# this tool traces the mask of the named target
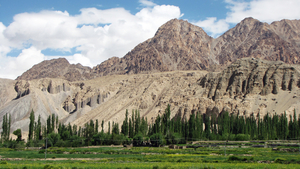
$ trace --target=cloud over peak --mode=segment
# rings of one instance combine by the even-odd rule
[[[79,15],[71,15],[66,11],[57,11],[45,10],[35,13],[21,13],[14,16],[14,20],[10,25],[6,27],[0,22],[0,40],[8,43],[0,43],[0,59],[7,61],[0,63],[0,77],[15,78],[35,64],[45,59],[56,58],[60,56],[54,56],[43,54],[43,50],[50,49],[56,51],[65,51],[70,52],[73,48],[77,53],[71,53],[70,56],[63,56],[73,63],[80,63],[87,66],[94,66],[113,56],[122,57],[138,44],[153,36],[158,28],[167,21],[174,18],[179,18],[181,14],[179,7],[168,5],[157,5],[148,1],[140,1],[144,4],[148,4],[146,8],[142,8],[138,13],[132,14],[123,8],[115,8],[102,10],[95,8],[82,8]],[[16,57],[9,56],[9,52],[14,49],[20,49],[23,51]],[[23,62],[24,66],[13,66],[18,64],[18,60],[26,57],[30,57],[30,62]]]

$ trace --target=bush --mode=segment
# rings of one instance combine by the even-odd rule
[[[167,133],[166,140],[166,144],[179,144],[181,142],[182,138],[180,134],[178,133],[169,133],[168,135]]]
[[[7,161],[1,161],[0,164],[8,164]]]
[[[160,168],[156,165],[157,166],[153,166],[153,169],[158,169]]]
[[[286,162],[286,159],[282,158],[277,158],[273,161],[276,163],[278,163],[282,164]]]
[[[237,134],[235,138],[236,141],[246,141],[250,140],[250,135],[246,134]]]
[[[163,137],[161,133],[158,133],[154,134],[150,136],[150,140],[153,145],[158,147],[158,146],[163,144]]]
[[[243,157],[245,158],[241,158],[236,156],[230,156],[228,159],[228,161],[247,161],[247,158]]]
[[[141,146],[143,142],[143,135],[140,133],[136,134],[133,138],[133,145],[136,146]]]
[[[230,156],[228,159],[228,161],[240,161],[240,159],[236,156]]]
[[[44,169],[54,169],[55,167],[50,165],[46,165],[45,164]]]

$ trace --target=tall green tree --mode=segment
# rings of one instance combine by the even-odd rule
[[[2,131],[1,135],[2,141],[7,141],[9,140],[10,132],[11,122],[11,118],[10,114],[7,114],[7,113],[3,116],[2,127]]]
[[[98,119],[96,119],[95,130],[95,134],[99,133],[98,132],[99,124]]]
[[[101,125],[101,133],[104,133],[104,120],[102,120]]]
[[[170,110],[170,106],[168,103],[166,110],[165,108],[165,112],[162,117],[162,123],[161,125],[163,134],[165,135],[169,132],[170,128],[170,116],[171,112]]]
[[[128,136],[129,129],[128,118],[128,111],[126,108],[125,118],[121,127],[121,132],[124,136]]]
[[[35,120],[34,111],[32,110],[30,114],[30,118],[29,116],[30,120],[29,127],[28,139],[29,141],[33,139],[34,129],[34,124]]]
[[[49,115],[47,119],[47,125],[46,130],[47,128],[47,134],[51,133],[52,131],[51,119],[51,115]]]
[[[129,138],[133,138],[134,134],[134,128],[132,123],[132,119],[130,117],[129,122]]]
[[[140,113],[137,109],[135,112],[135,116],[134,121],[135,122],[134,127],[134,132],[135,130],[134,135],[135,135],[139,133],[140,131],[140,125],[141,121],[140,117]]]
[[[42,131],[41,118],[40,114],[38,117],[38,121],[36,125],[35,132],[34,131],[35,135],[35,140],[41,140],[42,138],[42,134],[41,136]]]
[[[193,141],[195,141],[196,135],[195,131],[196,129],[195,118],[195,114],[193,114],[195,113],[191,114],[188,122],[189,123],[188,128],[189,126],[189,135],[188,140]]]
[[[205,137],[209,139],[211,134],[211,126],[210,117],[207,115],[205,115],[205,122],[204,120],[205,128],[205,132],[204,130],[205,134]]]

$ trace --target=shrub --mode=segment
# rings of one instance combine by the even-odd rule
[[[39,154],[44,154],[45,153],[45,149],[43,149],[39,151]]]
[[[246,134],[237,134],[235,138],[236,141],[248,141],[250,139],[250,135]]]
[[[53,169],[56,168],[48,164],[44,166],[44,169]]]
[[[247,158],[243,157],[245,158],[241,158],[236,156],[230,156],[228,159],[228,161],[247,161]]]
[[[282,158],[277,158],[273,161],[276,163],[278,163],[282,164],[286,162],[286,159]]]
[[[153,166],[153,169],[158,169],[160,168],[156,165],[157,166]]]
[[[228,161],[240,161],[240,159],[236,156],[230,156],[228,159]]]
[[[150,140],[153,145],[158,147],[158,146],[163,144],[163,137],[161,133],[158,133],[154,134],[150,136]]]
[[[140,133],[136,134],[133,138],[133,144],[134,146],[138,146],[142,145],[143,141],[143,135]]]
[[[62,149],[58,149],[54,152],[57,154],[63,154],[64,151]]]
[[[1,161],[0,164],[8,164],[7,161]]]

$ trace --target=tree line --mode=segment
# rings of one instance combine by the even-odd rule
[[[171,119],[171,112],[169,104],[163,114],[157,116],[154,122],[150,124],[145,117],[140,117],[140,112],[137,110],[133,110],[130,116],[127,109],[125,113],[125,118],[120,127],[118,123],[107,121],[108,129],[104,133],[104,126],[105,122],[101,121],[100,127],[98,120],[91,120],[81,127],[76,125],[64,124],[58,121],[58,117],[53,114],[48,117],[45,125],[42,125],[40,115],[36,121],[33,110],[30,114],[29,131],[26,146],[43,146],[70,147],[88,146],[92,145],[131,144],[138,146],[148,144],[155,146],[170,144],[183,144],[188,141],[207,140],[234,140],[238,141],[251,140],[276,140],[299,139],[300,133],[300,117],[297,118],[296,111],[294,111],[294,116],[290,115],[289,120],[285,112],[279,115],[275,113],[271,115],[268,113],[261,118],[259,113],[256,118],[253,114],[247,117],[236,114],[225,112],[209,116],[198,112],[192,113],[189,117],[185,116],[181,117],[177,116]],[[13,132],[17,137],[16,140],[9,139],[11,120],[10,115],[5,114],[3,118],[1,138],[2,145],[9,147],[25,144],[21,134],[21,128]]]

